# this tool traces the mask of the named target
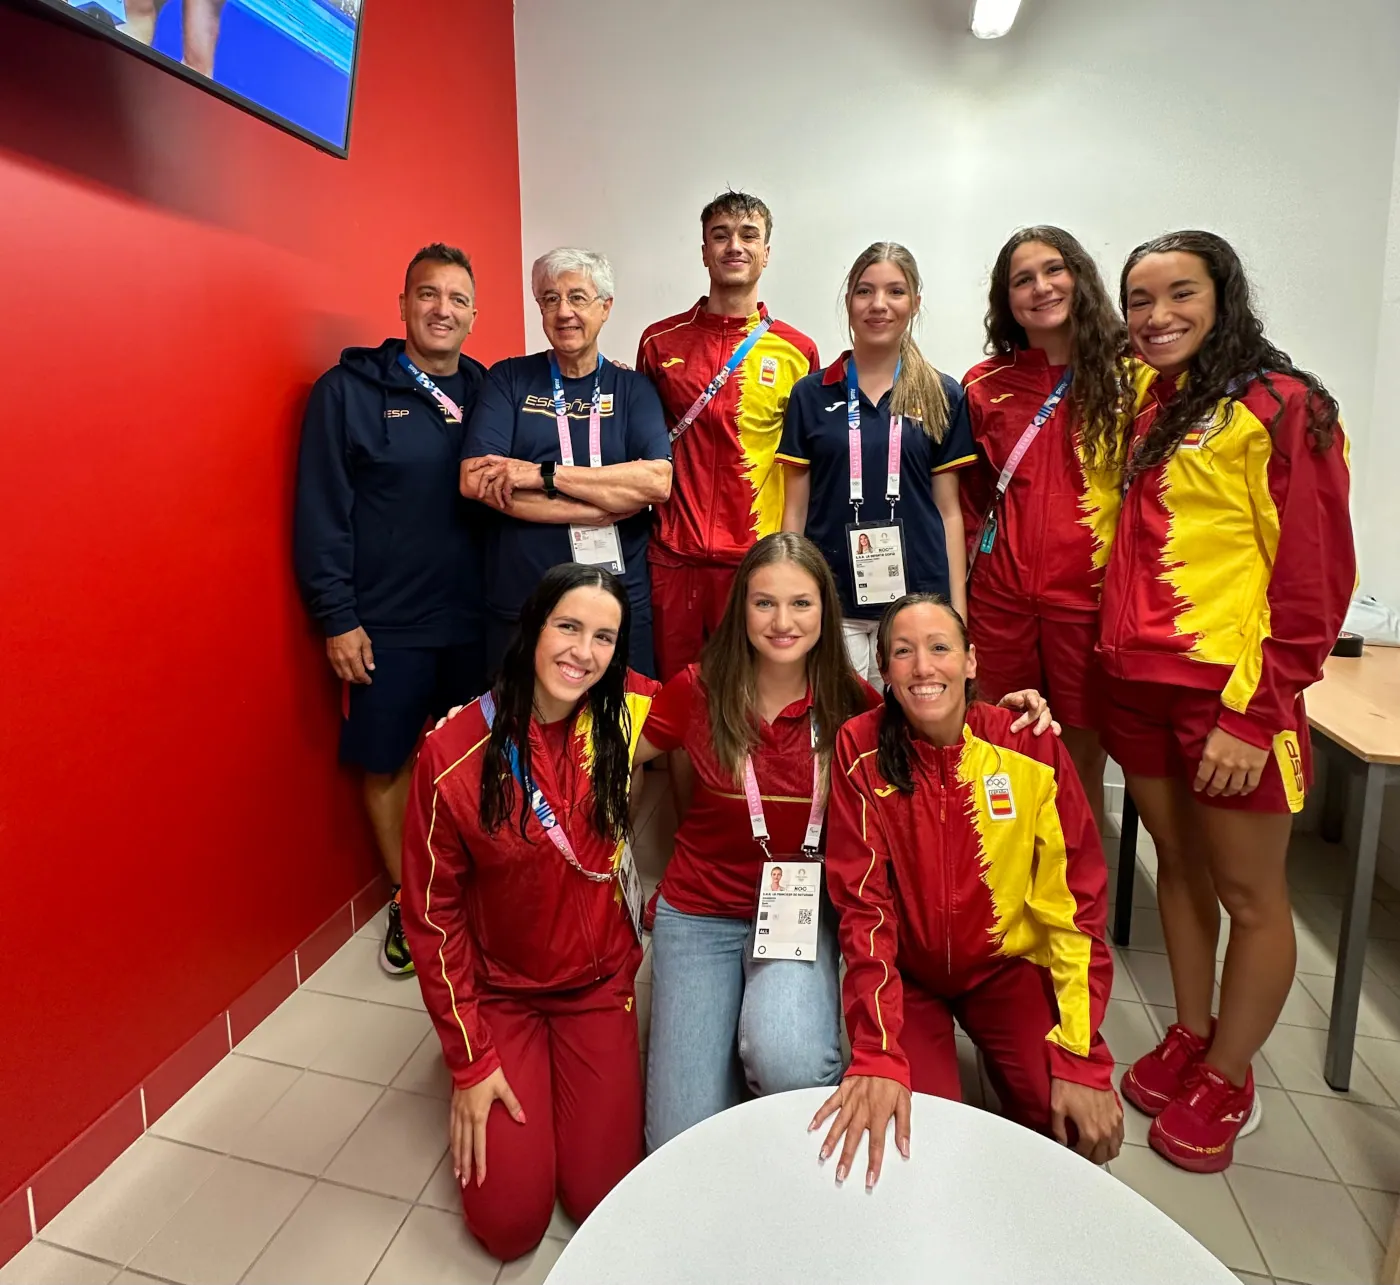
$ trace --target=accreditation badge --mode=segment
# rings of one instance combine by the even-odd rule
[[[822,863],[805,855],[765,862],[762,869],[752,957],[756,960],[785,959],[812,962],[816,960]]]
[[[625,566],[616,525],[611,524],[604,526],[569,525],[569,532],[572,560],[576,562],[605,568],[619,576],[623,574]]]
[[[855,603],[859,606],[884,605],[893,602],[906,593],[906,578],[902,522],[853,523],[846,526],[849,558]]]
[[[625,843],[618,867],[618,878],[630,922],[640,944],[643,935],[644,893],[640,877],[637,870],[630,843]]]

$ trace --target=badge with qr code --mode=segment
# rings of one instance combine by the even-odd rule
[[[815,962],[820,909],[821,863],[800,855],[764,862],[761,875],[752,955],[755,960],[784,959]]]

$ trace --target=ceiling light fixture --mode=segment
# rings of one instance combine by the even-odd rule
[[[1012,28],[1022,0],[974,0],[970,25],[973,35],[981,39],[992,39],[1004,36]]]

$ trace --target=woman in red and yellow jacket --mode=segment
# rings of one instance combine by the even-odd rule
[[[1122,301],[1134,347],[1159,373],[1129,452],[1122,512],[1104,589],[1099,652],[1106,672],[1104,736],[1157,848],[1159,904],[1172,972],[1178,1018],[1161,1045],[1124,1074],[1124,1096],[1154,1118],[1148,1141],[1166,1158],[1187,1169],[1214,1172],[1230,1164],[1235,1138],[1258,1122],[1250,1061],[1274,1027],[1294,976],[1296,951],[1285,869],[1292,814],[1301,809],[1310,771],[1308,726],[1302,698],[1337,638],[1356,579],[1346,449],[1336,401],[1320,382],[1265,339],[1239,258],[1222,237],[1189,230],[1146,243],[1132,252],[1122,274]],[[1220,903],[1232,918],[1216,1022],[1212,1018]]]
[[[847,967],[843,996],[853,1059],[846,1077],[812,1122],[811,1129],[836,1116],[820,1153],[825,1160],[845,1136],[837,1182],[849,1173],[863,1131],[871,1133],[867,1188],[878,1179],[888,1121],[895,1116],[897,1147],[908,1156],[910,1090],[956,1099],[960,1093],[953,1018],[983,1052],[990,1077],[1008,1117],[1067,1142],[1099,1164],[1115,1156],[1122,1141],[1122,1111],[1112,1087],[1113,1059],[1099,1032],[1112,984],[1112,961],[1104,941],[1107,896],[1105,867],[1097,831],[1065,746],[1057,739],[1013,730],[1010,712],[974,701],[978,657],[959,615],[937,596],[914,594],[890,604],[881,622],[878,642],[885,706],[849,721],[836,739],[826,867]]]
[[[468,1228],[492,1255],[508,1261],[527,1252],[544,1237],[557,1196],[570,1216],[581,1221],[642,1156],[642,1092],[633,981],[641,960],[641,897],[627,842],[632,759],[656,683],[626,669],[629,616],[627,592],[610,572],[569,562],[549,570],[522,609],[519,631],[493,690],[427,737],[414,772],[404,838],[403,917],[426,1007],[437,1029],[454,1086],[450,1112],[451,1150]]]
[[[991,356],[968,371],[963,380],[978,462],[963,473],[961,496],[973,568],[968,589],[969,629],[980,656],[979,687],[992,699],[1017,688],[1037,687],[1049,697],[1096,821],[1102,827],[1104,756],[1093,711],[1100,591],[1119,509],[1122,454],[1127,418],[1137,397],[1124,327],[1092,257],[1072,235],[1056,226],[1019,229],[1001,248],[992,271],[986,318],[986,350]]]

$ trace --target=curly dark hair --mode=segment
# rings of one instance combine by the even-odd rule
[[[1125,317],[1128,311],[1129,274],[1148,255],[1178,252],[1191,254],[1203,262],[1215,288],[1216,321],[1187,367],[1187,383],[1156,418],[1129,460],[1125,481],[1172,457],[1186,434],[1204,421],[1219,426],[1228,421],[1235,400],[1253,378],[1258,378],[1279,406],[1269,428],[1273,428],[1285,405],[1269,377],[1272,373],[1290,376],[1307,387],[1307,435],[1315,452],[1330,448],[1340,415],[1337,401],[1316,376],[1295,366],[1290,357],[1266,339],[1262,322],[1254,310],[1248,279],[1238,254],[1224,238],[1207,231],[1186,230],[1170,233],[1139,245],[1128,255],[1120,278],[1120,301]]]
[[[992,270],[985,322],[987,354],[1008,356],[1029,346],[1028,335],[1010,311],[1010,272],[1013,253],[1022,245],[1037,241],[1058,252],[1075,279],[1070,311],[1071,327],[1070,367],[1074,374],[1069,398],[1078,418],[1080,437],[1087,460],[1098,467],[1122,463],[1134,404],[1134,391],[1128,357],[1130,353],[1126,329],[1112,302],[1095,261],[1074,236],[1057,226],[1041,225],[1017,229],[1002,247]]]
[[[521,608],[518,631],[502,661],[501,673],[492,690],[497,712],[483,759],[479,815],[483,829],[492,834],[510,819],[513,804],[517,799],[520,835],[524,838],[531,804],[525,791],[518,789],[510,766],[509,746],[517,748],[520,776],[527,781],[533,780],[528,728],[533,711],[535,691],[535,653],[540,633],[561,599],[574,588],[601,588],[616,599],[621,609],[621,622],[612,661],[585,697],[592,714],[594,825],[601,836],[622,839],[630,829],[630,718],[625,697],[631,610],[625,589],[613,573],[595,566],[570,562],[549,569]]]
[[[884,707],[878,735],[877,764],[881,775],[902,794],[912,794],[914,789],[911,723],[892,689],[887,684],[884,693]],[[970,637],[966,624],[947,598],[940,594],[921,592],[906,594],[889,605],[882,614],[877,633],[877,661],[882,674],[888,670],[894,623],[899,614],[907,608],[923,604],[933,605],[944,610],[954,621],[964,652],[970,648]],[[964,690],[965,704],[969,706],[979,697],[975,678],[966,678]]]

